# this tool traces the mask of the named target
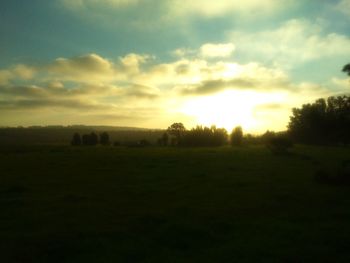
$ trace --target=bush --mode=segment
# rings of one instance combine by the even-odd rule
[[[338,167],[338,169],[334,169],[332,173],[324,169],[317,170],[314,175],[314,178],[316,182],[320,183],[336,185],[349,185],[350,183],[350,160],[343,160]]]
[[[103,145],[110,145],[110,141],[109,134],[106,132],[104,132],[100,134],[100,144]]]
[[[79,133],[75,133],[73,136],[71,143],[72,146],[80,146],[82,144],[82,140],[80,135]]]
[[[268,143],[267,141],[267,146],[272,153],[275,154],[286,154],[291,147],[293,147],[293,143],[288,137],[279,135],[277,135],[269,139]]]
[[[238,126],[235,128],[234,128],[230,136],[230,141],[232,146],[241,146],[243,141],[243,132],[242,127]]]
[[[85,145],[93,146],[98,144],[99,140],[98,142],[98,137],[96,133],[92,132],[89,134],[84,134],[82,137],[82,144]]]
[[[338,168],[337,178],[340,183],[350,184],[350,160],[343,160],[340,165],[339,170]]]
[[[143,139],[139,141],[139,146],[142,147],[146,147],[151,145],[152,144],[148,141],[149,140]]]
[[[318,169],[314,174],[314,180],[319,183],[330,183],[334,181],[333,178],[327,170],[323,169]]]
[[[215,147],[222,146],[226,144],[228,139],[228,135],[226,130],[222,128],[218,128],[215,126],[207,127],[197,126],[197,127],[185,132],[180,143],[180,145],[184,146],[197,147]]]

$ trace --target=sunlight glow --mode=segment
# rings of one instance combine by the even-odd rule
[[[229,132],[231,132],[233,128],[239,125],[246,131],[254,133],[268,128],[266,125],[266,120],[259,118],[260,115],[256,113],[256,108],[261,105],[273,103],[282,103],[286,98],[285,93],[258,92],[254,91],[229,90],[210,96],[190,99],[183,104],[181,108],[181,112],[194,118],[198,125],[203,125],[207,126],[214,125],[225,128]]]

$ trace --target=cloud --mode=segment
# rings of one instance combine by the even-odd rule
[[[350,16],[350,0],[342,0],[336,5],[335,9],[343,13],[348,16]]]
[[[224,44],[207,44],[207,52],[212,57],[203,56],[205,44],[184,57],[174,59],[166,63],[158,63],[151,55],[131,53],[114,60],[109,59],[93,53],[70,58],[59,58],[36,67],[29,65],[20,64],[1,70],[2,82],[0,86],[0,111],[7,116],[13,116],[14,112],[22,117],[16,121],[4,118],[7,123],[18,124],[20,120],[34,119],[35,114],[45,115],[47,119],[74,123],[80,118],[85,123],[92,123],[96,121],[111,124],[111,116],[120,117],[117,125],[129,125],[133,126],[132,121],[138,121],[137,125],[148,127],[155,127],[159,125],[168,125],[169,119],[179,116],[181,103],[195,99],[208,98],[230,92],[244,92],[260,94],[284,93],[296,97],[295,101],[299,103],[302,98],[322,97],[329,94],[330,90],[325,87],[311,83],[294,84],[285,71],[277,67],[254,62],[243,64],[230,61],[222,53],[213,55],[220,46],[228,47],[227,54],[233,51],[233,46]],[[66,119],[57,116],[58,112],[64,115]],[[182,120],[188,120],[190,116],[185,117],[181,115]],[[264,112],[270,111],[265,107]],[[287,106],[282,110],[287,111]]]
[[[140,98],[154,99],[158,97],[159,97],[159,89],[143,85],[133,84],[131,86],[126,89],[124,89],[124,96]]]
[[[349,94],[350,82],[350,80],[347,78],[340,78],[334,77],[331,79],[331,83],[334,85],[333,92],[334,90],[334,94],[339,95]]]
[[[270,14],[276,11],[289,6],[293,2],[288,0],[284,1],[272,0],[264,0],[266,1],[254,0],[236,1],[218,0],[214,1],[210,0],[198,0],[186,1],[178,0],[168,1],[169,5],[169,9],[177,15],[181,14],[190,15],[194,14],[206,17],[215,17],[234,13],[235,14],[239,14],[245,16],[258,16],[266,14]]]
[[[204,81],[198,85],[194,85],[183,88],[180,88],[180,92],[185,95],[204,95],[211,94],[227,89],[240,89],[255,88],[256,86],[254,82],[250,80],[238,78],[234,78],[236,79],[228,80],[219,79],[215,80],[210,80]]]
[[[2,85],[6,84],[14,77],[11,71],[9,70],[0,70],[0,85]]]
[[[171,53],[173,56],[182,58],[194,55],[195,53],[196,55],[196,50],[187,48],[179,48],[171,52]]]
[[[0,89],[0,95],[5,96],[19,98],[34,98],[45,97],[49,94],[43,88],[33,85],[29,85],[27,86],[1,86]]]
[[[278,103],[268,103],[266,104],[262,104],[258,105],[253,109],[256,111],[274,111],[279,109],[283,109],[285,106],[285,105]]]
[[[203,74],[200,82],[190,84],[178,85],[175,89],[181,93],[179,94],[188,95],[207,95],[229,89],[234,89],[238,90],[242,89],[259,90],[288,90],[292,88],[288,76],[281,70],[274,68],[267,68],[256,63],[249,63],[244,65],[220,62],[215,64],[212,66],[208,66],[204,69],[202,69]]]
[[[111,8],[124,8],[130,6],[136,5],[139,1],[140,0],[62,0],[61,2],[68,8],[73,10],[80,9],[93,9],[99,6],[103,6]]]
[[[12,80],[17,78],[20,79],[27,80],[32,79],[36,71],[33,67],[28,66],[20,64],[18,64],[8,69],[0,70],[0,85],[4,85],[9,83],[11,79]]]
[[[206,58],[226,58],[230,56],[231,56],[235,49],[235,47],[232,43],[222,44],[216,44],[208,43],[201,46],[200,51],[201,56],[202,56]]]
[[[92,102],[82,101],[74,99],[55,99],[51,98],[43,99],[32,99],[26,98],[28,99],[17,99],[9,101],[5,100],[0,100],[0,108],[4,110],[10,110],[8,109],[17,110],[30,110],[50,108],[50,109],[61,108],[67,108],[79,110],[111,110],[111,106],[107,105],[100,104]]]
[[[114,78],[116,74],[113,63],[103,58],[96,54],[88,54],[82,56],[66,59],[68,58],[59,58],[49,65],[45,66],[44,70],[47,69],[51,74],[59,75],[60,79],[69,80],[78,80],[84,82],[88,82],[99,81],[103,80],[106,81]]]
[[[272,15],[283,10],[289,10],[295,3],[295,1],[289,0],[279,1],[281,0],[252,0],[238,1],[218,0],[214,1],[210,0],[193,0],[189,1],[177,0],[102,0],[59,0],[63,7],[84,20],[89,20],[96,24],[102,25],[106,27],[117,27],[147,30],[154,31],[163,27],[169,27],[173,28],[174,23],[179,24],[180,22],[183,26],[193,19],[204,19],[221,18],[225,17],[232,20],[233,17],[240,20],[244,19],[256,21],[258,18]],[[180,31],[184,31],[184,27],[180,27]]]
[[[304,62],[313,61],[323,58],[328,58],[338,56],[350,56],[350,37],[336,33],[326,33],[321,22],[312,22],[305,20],[292,19],[284,23],[277,28],[271,30],[249,33],[234,31],[230,34],[231,40],[237,47],[237,52],[249,57],[262,60],[266,62],[274,63],[283,68],[292,67]]]
[[[140,71],[140,66],[145,63],[145,62],[151,58],[149,55],[141,55],[133,53],[130,53],[125,56],[120,58],[121,66],[122,70],[127,73],[130,74],[138,74]]]

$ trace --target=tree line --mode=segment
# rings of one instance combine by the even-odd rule
[[[240,146],[244,144],[266,144],[272,151],[283,152],[295,143],[318,144],[339,144],[348,145],[350,142],[350,96],[344,95],[342,96],[331,96],[326,99],[321,98],[312,103],[302,105],[301,108],[293,108],[289,123],[286,131],[277,133],[268,131],[263,134],[258,136],[254,136],[250,134],[243,134],[242,127],[238,126],[234,128],[230,134],[223,128],[198,126],[189,130],[180,122],[176,122],[169,126],[167,129],[157,141],[158,146],[185,146],[196,147],[200,146],[215,147],[230,144],[233,146]],[[92,131],[91,133],[82,135],[75,133],[72,139],[71,145],[109,145],[110,141],[108,133],[104,132],[98,135]],[[137,142],[132,146],[147,146],[152,144],[146,140],[143,139]],[[346,73],[350,76],[350,63],[343,67],[342,71]]]
[[[98,135],[94,132],[92,132],[88,134],[83,134],[82,136],[78,133],[74,133],[71,141],[71,145],[76,146],[84,145],[87,146],[93,146],[98,144],[105,145],[110,145],[110,140],[109,135],[107,132],[103,132]]]
[[[214,124],[210,127],[200,126],[187,130],[183,124],[178,122],[171,124],[158,140],[158,146],[185,146],[196,147],[200,146],[211,147],[216,147],[226,145],[230,143],[233,145],[241,145],[243,141],[243,129],[239,126],[234,129],[230,135],[228,133],[226,129],[222,128],[217,128]]]
[[[214,125],[210,127],[200,126],[187,130],[181,122],[172,123],[157,141],[158,146],[211,147],[217,147],[227,145],[238,146],[250,144],[267,144],[288,147],[294,143],[315,144],[339,144],[348,145],[350,142],[350,96],[343,95],[335,97],[331,96],[326,99],[321,98],[312,103],[302,105],[300,108],[293,108],[288,127],[286,131],[277,133],[268,131],[261,135],[244,134],[242,127],[236,126],[229,135],[225,128],[218,128]],[[106,131],[99,134],[93,132],[81,135],[75,132],[70,143],[75,146],[84,145],[110,145],[111,143],[109,135]],[[132,143],[126,144],[126,146],[150,146],[152,143],[145,139],[141,139]],[[115,142],[116,146],[121,144]]]

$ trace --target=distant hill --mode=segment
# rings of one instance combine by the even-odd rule
[[[112,143],[116,141],[124,143],[127,142],[131,142],[145,139],[154,144],[164,131],[159,129],[151,129],[131,127],[101,126],[72,125],[70,126],[41,126],[19,127],[4,127],[0,128],[0,144],[20,145],[25,144],[69,144],[74,133],[87,134],[93,132],[98,134],[102,132],[108,132]]]

